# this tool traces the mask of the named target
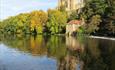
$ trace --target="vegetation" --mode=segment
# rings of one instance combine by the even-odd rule
[[[41,34],[45,33],[56,34],[60,34],[65,33],[65,27],[66,23],[72,20],[84,18],[85,22],[85,24],[81,27],[79,28],[81,29],[80,32],[82,33],[96,35],[113,36],[115,36],[115,1],[113,0],[87,0],[84,8],[82,8],[82,11],[78,13],[78,11],[74,11],[68,16],[67,12],[65,11],[65,7],[63,6],[58,10],[52,10],[50,9],[46,12],[39,10],[41,11],[35,11],[28,13],[23,13],[16,16],[10,17],[7,19],[0,22],[0,32],[2,32],[12,34],[18,33],[31,34]]]
[[[39,35],[35,37],[31,36],[24,36],[20,37],[11,35],[1,35],[0,33],[0,43],[2,43],[7,47],[11,49],[15,50],[21,53],[29,54],[33,56],[37,56],[41,57],[46,56],[49,58],[55,58],[61,65],[57,65],[61,68],[65,68],[68,61],[67,60],[68,57],[69,63],[73,62],[72,65],[68,65],[68,67],[70,67],[76,64],[79,64],[76,62],[83,62],[81,63],[80,63],[83,69],[88,70],[114,70],[115,66],[114,68],[115,61],[114,63],[114,56],[115,50],[114,45],[115,45],[114,41],[103,40],[88,38],[81,38],[77,37],[77,40],[74,36],[73,38],[67,37],[66,38],[61,36],[56,36],[54,35],[50,37],[51,36],[46,36]],[[78,44],[80,44],[82,48],[81,47],[81,51],[77,50],[71,50],[71,48],[79,47],[78,45],[74,46],[72,46],[72,45],[74,41]],[[67,39],[72,39],[73,42],[67,43],[65,42],[69,40]],[[78,61],[73,61],[73,57]],[[65,65],[62,65],[63,63]],[[7,53],[10,54],[12,53]],[[3,55],[5,55],[4,53]]]
[[[45,25],[48,18],[47,15],[48,14],[42,11],[32,11],[34,12],[30,13],[30,17],[31,19],[30,20],[31,32],[42,33],[43,31],[43,26]]]
[[[43,11],[34,11],[30,13],[26,13],[20,14],[18,15],[13,17],[9,17],[9,18],[1,22],[0,23],[0,29],[1,29],[6,33],[10,33],[10,34],[14,33],[12,34],[19,33],[27,33],[25,34],[29,33],[40,34],[44,32],[53,34],[60,33],[64,32],[66,21],[67,23],[67,16],[66,12],[62,12],[57,10],[48,10],[48,13],[47,13]]]
[[[85,7],[84,7],[82,12],[80,13],[80,17],[83,17],[85,19],[86,23],[84,28],[86,32],[87,33],[95,35],[102,35],[111,36],[115,36],[115,10],[114,5],[115,7],[115,1],[113,0],[87,0],[86,3]]]
[[[48,29],[47,30],[52,34],[58,34],[56,33],[60,34],[58,33],[63,33],[63,31],[64,31],[67,20],[67,16],[66,12],[62,12],[57,10],[48,10],[48,20],[47,25],[46,25]]]
[[[96,15],[94,16],[93,16],[88,24],[87,23],[85,27],[83,28],[87,29],[84,31],[88,34],[89,33],[94,33],[99,30],[99,27],[98,26],[100,25],[101,19],[100,20],[101,16],[100,15]]]

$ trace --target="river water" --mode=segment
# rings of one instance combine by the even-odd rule
[[[68,36],[70,37],[64,36],[44,36],[40,35],[36,36],[29,36],[11,35],[0,35],[0,70],[115,70],[115,41],[113,40],[97,39],[80,36],[78,37],[74,37]]]

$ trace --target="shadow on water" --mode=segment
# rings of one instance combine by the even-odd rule
[[[70,37],[60,36],[44,36],[40,35],[36,36],[32,36],[28,35],[29,36],[13,35],[0,35],[0,44],[4,44],[5,45],[3,47],[7,47],[7,51],[9,49],[12,49],[16,51],[14,53],[18,52],[26,54],[31,55],[32,58],[34,58],[38,56],[42,58],[44,56],[46,56],[46,60],[47,59],[51,58],[51,60],[56,60],[56,67],[52,69],[47,69],[49,70],[114,70],[115,68],[115,48],[115,41],[107,40],[97,39],[82,37],[74,37],[68,36]],[[12,58],[8,56],[9,54],[10,55],[9,51],[6,56],[3,51],[2,55],[1,53],[0,55],[5,56],[1,58],[0,57],[0,61],[4,63],[3,59],[6,60],[6,58],[5,57],[10,58]],[[4,68],[2,64],[0,64],[0,70],[8,70],[13,68],[10,65],[9,69],[6,69],[8,64],[6,62],[6,66]],[[45,64],[42,70],[44,70],[46,69],[45,67],[49,65],[47,64]],[[24,70],[24,68],[22,66],[21,69],[16,69],[19,70]],[[35,69],[35,68],[32,69],[36,70],[40,70],[39,68]],[[20,59],[24,57],[19,55]],[[32,65],[27,64],[27,68],[28,67]],[[16,61],[18,63],[18,59],[15,59]],[[4,48],[0,48],[1,50]],[[43,59],[39,59],[40,61]],[[9,50],[11,51],[13,50]],[[47,63],[49,62],[45,62]],[[3,46],[0,46],[1,47]]]

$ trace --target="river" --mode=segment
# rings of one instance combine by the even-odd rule
[[[113,40],[102,39],[96,38],[90,38],[81,36],[77,37],[65,36],[44,36],[40,35],[36,36],[31,36],[9,35],[0,35],[0,70],[115,70],[115,41]]]

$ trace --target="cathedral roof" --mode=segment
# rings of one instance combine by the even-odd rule
[[[71,20],[71,21],[67,23],[69,24],[81,24],[81,21],[79,20]]]

